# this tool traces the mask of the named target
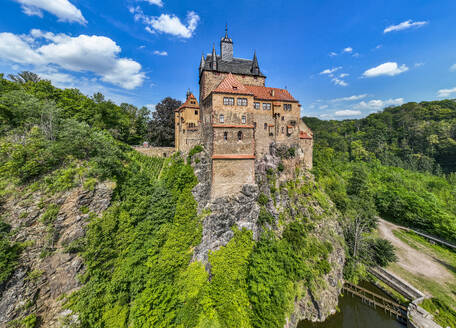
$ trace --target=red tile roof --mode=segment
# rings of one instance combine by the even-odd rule
[[[245,88],[253,94],[255,98],[263,100],[281,101],[298,102],[287,90],[283,89],[260,86],[245,85]]]
[[[218,93],[227,93],[236,94],[249,95],[253,95],[253,93],[251,92],[230,73],[229,73],[225,79],[221,82],[213,92]]]
[[[313,137],[309,134],[304,131],[300,131],[300,139],[313,139]]]
[[[184,108],[192,108],[199,109],[198,101],[192,93],[190,93],[186,100],[184,104],[183,104],[178,108],[175,111],[177,112]],[[192,101],[196,103],[194,104],[192,104]]]

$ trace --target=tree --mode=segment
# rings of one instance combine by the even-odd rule
[[[397,261],[397,257],[395,253],[395,249],[393,245],[388,240],[377,238],[372,242],[371,247],[373,250],[373,259],[376,264],[382,267],[386,267],[389,263]]]
[[[32,72],[27,71],[23,71],[23,72],[16,74],[17,75],[9,74],[8,76],[12,81],[20,84],[24,84],[28,82],[33,82],[35,83],[40,81],[41,79],[38,75]]]
[[[181,101],[168,97],[157,104],[155,110],[152,114],[152,119],[149,125],[149,129],[148,138],[151,144],[155,146],[164,146],[170,147],[174,146],[174,111],[182,105]]]

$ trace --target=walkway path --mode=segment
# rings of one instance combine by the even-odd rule
[[[433,281],[437,281],[443,283],[455,280],[454,275],[442,264],[438,262],[435,258],[428,254],[412,247],[407,244],[394,235],[393,232],[401,227],[379,218],[378,229],[380,237],[389,240],[396,248],[396,254],[398,258],[397,266],[398,265],[405,270],[415,275],[424,277]]]

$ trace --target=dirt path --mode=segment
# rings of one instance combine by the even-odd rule
[[[378,223],[378,229],[380,237],[389,240],[396,248],[396,254],[398,258],[397,264],[405,270],[415,275],[443,283],[454,280],[454,275],[443,265],[431,256],[426,253],[413,248],[398,238],[393,234],[393,230],[397,230],[399,227],[387,221],[380,219]]]

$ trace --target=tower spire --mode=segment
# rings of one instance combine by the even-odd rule
[[[213,44],[212,56],[211,61],[211,66],[212,70],[217,70],[217,57],[215,49],[215,44]]]
[[[255,75],[259,75],[260,73],[258,62],[256,54],[256,51],[254,51],[254,54],[252,62],[251,72]]]
[[[225,39],[228,39],[228,26],[226,22],[225,31]]]
[[[200,73],[201,73],[205,66],[205,62],[204,53],[202,53],[200,64],[200,68],[198,69],[200,69]]]

